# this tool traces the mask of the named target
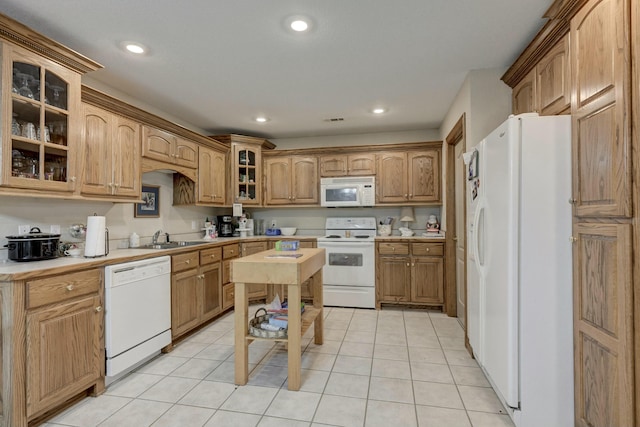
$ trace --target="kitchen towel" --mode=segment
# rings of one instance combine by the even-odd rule
[[[103,256],[107,254],[106,245],[106,218],[103,216],[89,216],[87,219],[87,226],[85,248],[85,257],[94,257]]]

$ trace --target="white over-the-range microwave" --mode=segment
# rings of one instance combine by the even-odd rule
[[[368,176],[366,177],[349,177],[321,178],[320,186],[321,194],[321,206],[330,207],[343,207],[374,206],[375,202],[375,177]]]

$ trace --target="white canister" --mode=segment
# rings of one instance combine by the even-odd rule
[[[134,232],[130,235],[129,240],[129,247],[131,248],[135,248],[140,246],[140,239],[139,235],[135,232]]]

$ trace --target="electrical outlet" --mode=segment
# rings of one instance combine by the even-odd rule
[[[30,225],[19,225],[18,228],[18,233],[19,235],[28,234],[31,228]]]
[[[191,229],[193,230],[197,230],[198,226],[197,225],[197,221],[193,220],[191,222]]]
[[[51,225],[50,228],[50,233],[55,234],[60,234],[60,225]]]
[[[271,220],[271,224],[270,228],[274,229],[275,228],[277,227],[277,223],[275,219],[273,219]]]

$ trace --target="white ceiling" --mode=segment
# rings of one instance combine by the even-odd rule
[[[2,0],[1,12],[102,64],[106,68],[90,74],[92,79],[131,96],[197,128],[213,133],[233,132],[278,138],[438,128],[469,70],[509,66],[543,25],[542,17],[552,0],[183,0]],[[313,29],[305,34],[294,34],[286,29],[285,20],[292,15],[305,15],[313,20]],[[137,57],[120,50],[121,41],[137,41],[149,47],[149,55]],[[374,117],[370,110],[377,105],[389,108],[388,114]],[[262,113],[271,119],[261,125],[251,120]],[[341,122],[326,122],[325,119],[343,117]]]

